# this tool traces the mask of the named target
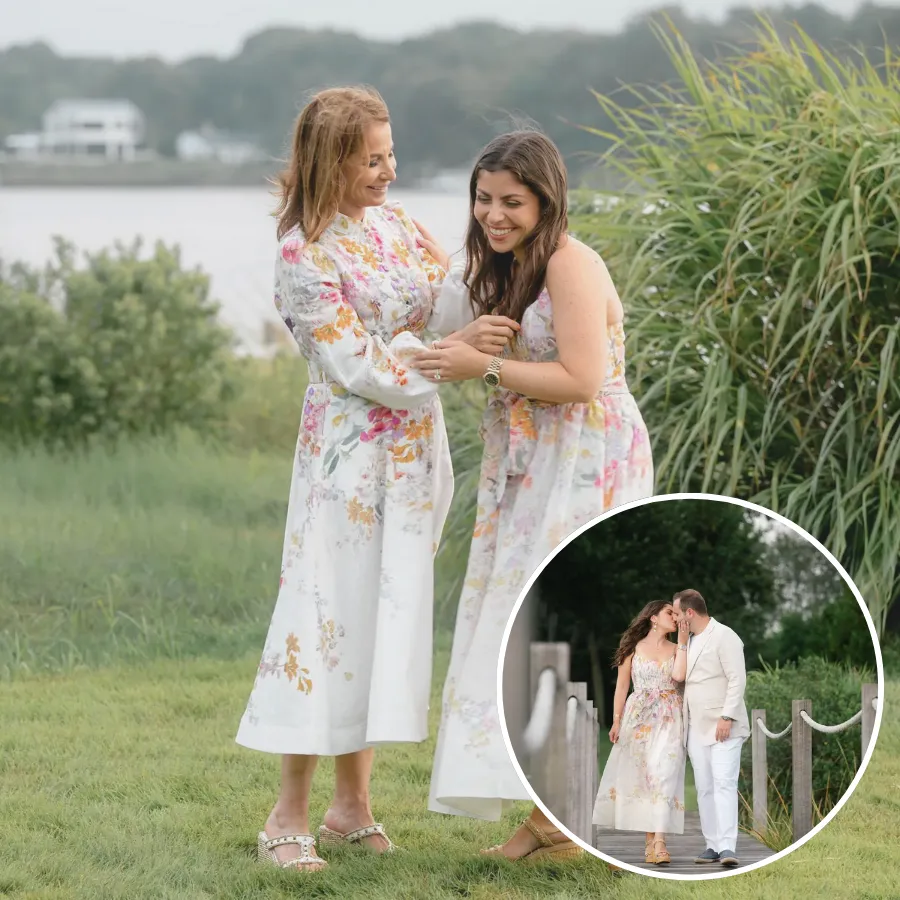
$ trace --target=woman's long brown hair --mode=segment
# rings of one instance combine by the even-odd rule
[[[613,658],[613,667],[621,666],[624,662],[635,650],[637,643],[648,635],[652,626],[651,617],[659,614],[662,610],[671,605],[671,601],[658,600],[649,602],[632,621],[622,636],[618,647]]]
[[[468,286],[475,316],[495,313],[520,321],[527,307],[536,300],[544,285],[549,260],[567,229],[568,188],[566,168],[559,151],[550,139],[538,131],[518,130],[498,136],[485,147],[475,165],[470,181],[470,219],[465,242],[467,261],[464,280]],[[491,249],[482,225],[474,216],[478,177],[481,172],[508,171],[537,196],[540,207],[540,216],[536,227],[525,239],[524,264],[518,267],[512,252],[496,253]]]
[[[377,90],[369,86],[332,88],[315,93],[297,117],[293,134],[291,159],[275,181],[280,193],[280,202],[275,212],[278,222],[277,234],[279,239],[298,224],[310,244],[318,239],[337,214],[347,184],[342,169],[344,162],[364,149],[365,129],[374,122],[390,122],[387,106]]]

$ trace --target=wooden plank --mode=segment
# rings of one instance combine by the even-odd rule
[[[592,795],[595,799],[599,790],[600,774],[599,763],[598,759],[599,755],[600,726],[599,711],[595,708],[592,713],[592,723],[591,730],[592,734],[591,753],[590,757],[593,768],[593,778]],[[592,825],[592,845],[596,847],[596,842],[599,831],[598,827]]]
[[[804,710],[812,719],[812,705],[809,699],[792,700],[792,816],[793,840],[797,841],[806,835],[812,828],[812,730],[799,714]]]
[[[700,825],[699,815],[695,810],[685,813],[685,825],[683,835],[667,834],[667,845],[673,862],[667,866],[658,866],[644,862],[644,833],[597,829],[597,839],[594,844],[596,848],[615,859],[646,870],[690,875],[721,874],[724,867],[718,864],[698,864],[694,862],[696,856],[706,848]],[[776,852],[742,830],[739,836],[736,851],[739,857],[739,869],[773,856]]]
[[[522,739],[529,716],[533,688],[530,688],[530,651],[533,610],[536,600],[536,588],[532,587],[518,612],[511,630],[503,663],[503,705],[504,717],[514,755],[527,776],[530,772],[531,763],[525,750]]]
[[[594,802],[596,794],[594,789],[595,771],[597,767],[596,756],[596,750],[594,744],[594,705],[589,699],[585,705],[583,723],[585,738],[585,750],[582,760],[582,775],[586,799],[585,806],[584,833],[579,836],[587,843],[592,845],[593,837],[593,826],[592,819]]]
[[[536,693],[539,676],[545,669],[550,668],[555,672],[556,686],[549,736],[544,747],[535,754],[536,759],[532,765],[532,776],[530,780],[536,793],[556,818],[564,822],[566,818],[567,780],[567,749],[565,729],[565,698],[570,669],[570,649],[567,643],[550,643],[536,642],[531,645],[531,689],[532,703]]]
[[[764,837],[768,824],[768,782],[767,759],[767,737],[758,724],[766,725],[766,711],[762,709],[753,709],[751,719],[752,784],[753,826],[757,833]]]
[[[568,745],[567,814],[563,821],[576,836],[586,838],[586,832],[584,810],[586,803],[586,786],[584,782],[584,760],[586,753],[586,722],[584,705],[587,699],[587,685],[583,683],[573,683],[569,682],[567,686],[566,699],[567,707],[570,699],[574,697],[578,704],[574,714],[574,725]]]
[[[861,693],[862,711],[861,727],[862,732],[861,745],[862,753],[861,760],[864,758],[871,740],[874,730],[876,715],[876,711],[873,705],[873,700],[877,699],[878,689],[877,684],[863,684]]]

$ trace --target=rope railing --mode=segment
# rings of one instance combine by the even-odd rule
[[[523,734],[523,744],[526,750],[530,755],[536,753],[544,747],[550,734],[553,718],[554,701],[557,688],[557,678],[555,669],[548,667],[541,671],[538,677],[537,689],[530,718]]]
[[[569,744],[573,739],[579,705],[578,699],[574,696],[570,696],[567,701],[566,720],[566,739]]]
[[[801,710],[800,713],[801,718],[812,728],[820,733],[834,734],[842,732],[846,730],[850,727],[857,724],[861,721],[863,710],[861,709],[849,719],[838,725],[824,725],[813,720],[805,711]]]
[[[753,817],[755,830],[762,836],[768,825],[768,799],[767,740],[778,740],[792,733],[792,824],[794,841],[799,840],[812,829],[813,798],[812,777],[812,733],[839,734],[857,725],[861,725],[861,760],[865,756],[873,735],[878,706],[877,684],[863,684],[860,709],[846,721],[833,725],[819,723],[813,718],[811,701],[806,699],[792,701],[792,719],[783,730],[774,733],[766,726],[766,710],[753,710],[751,720],[753,724],[751,739],[752,752]]]
[[[812,728],[818,732],[832,734],[841,732],[859,723],[862,719],[864,711],[862,708],[849,719],[838,725],[824,725],[813,720],[804,710],[799,711],[801,718]],[[770,739],[777,740],[787,735],[793,727],[793,722],[789,723],[781,732],[775,733],[768,729],[761,718],[757,716],[756,723],[758,728]],[[877,710],[877,696],[872,701],[871,706],[873,710]]]
[[[787,727],[780,732],[774,733],[768,730],[760,717],[756,718],[757,727],[767,736],[765,737],[776,740],[781,738],[788,734],[791,731],[793,723],[788,723]]]

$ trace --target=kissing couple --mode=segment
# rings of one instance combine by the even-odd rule
[[[738,865],[738,783],[742,745],[749,735],[749,722],[744,697],[746,673],[742,641],[732,629],[710,616],[704,598],[694,589],[676,593],[671,601],[651,601],[639,612],[622,636],[613,661],[618,670],[610,741],[614,744],[603,773],[593,813],[593,823],[604,828],[646,832],[645,862],[662,866],[671,863],[665,834],[684,832],[684,788],[686,755],[691,758],[702,832],[707,846],[695,858],[696,864]],[[677,632],[677,644],[670,638]]]

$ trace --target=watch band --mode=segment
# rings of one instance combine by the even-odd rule
[[[483,377],[484,382],[491,387],[497,387],[500,383],[500,370],[504,360],[498,356],[494,356],[491,360]]]

